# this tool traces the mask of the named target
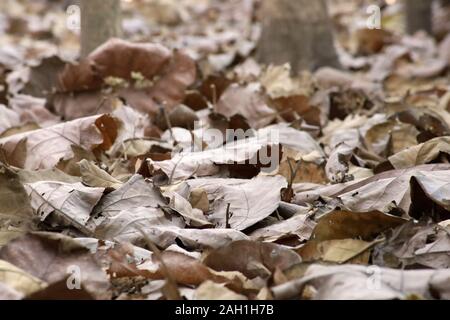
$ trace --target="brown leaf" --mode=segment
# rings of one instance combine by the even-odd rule
[[[343,264],[343,263],[362,264],[368,264],[370,256],[370,250],[374,245],[374,243],[353,239],[341,239],[339,240],[318,241],[314,240],[310,241],[300,248],[297,251],[302,258],[303,262],[323,261],[325,262]]]
[[[27,79],[21,92],[21,93],[35,97],[45,98],[49,97],[52,93],[56,91],[58,84],[58,74],[63,68],[65,62],[57,56],[53,56],[48,58],[43,59],[38,65],[30,68],[27,73]]]
[[[252,83],[245,86],[240,86],[236,84],[233,84],[227,88],[227,90],[223,93],[216,106],[215,111],[229,118],[236,114],[240,114],[245,117],[252,128],[257,129],[261,128],[271,123],[276,117],[275,111],[268,106],[262,93],[260,87],[257,83]]]
[[[289,121],[293,121],[300,117],[306,121],[306,123],[317,126],[319,126],[322,124],[321,117],[321,111],[317,106],[312,106],[310,100],[307,96],[303,95],[294,95],[287,97],[281,97],[273,100],[272,102],[280,114],[285,120]]]
[[[108,102],[103,99],[98,91],[105,85],[105,80],[113,78],[126,80],[130,85],[117,89],[117,95],[124,98],[130,105],[143,112],[154,114],[158,109],[158,105],[163,105],[170,108],[183,101],[186,88],[194,83],[196,76],[196,70],[194,62],[182,52],[177,51],[173,52],[161,45],[148,43],[133,43],[118,39],[111,39],[97,49],[77,65],[67,65],[59,77],[61,90],[67,94],[59,95],[55,103],[55,109],[67,119],[94,114],[104,105],[108,106]],[[84,101],[82,108],[77,110],[74,105],[80,101]],[[69,93],[77,93],[73,98]]]
[[[87,290],[82,287],[76,290],[72,290],[68,289],[67,284],[67,280],[63,280],[59,281],[50,285],[44,289],[33,293],[24,298],[27,300],[96,300]]]
[[[392,36],[390,32],[383,29],[369,29],[365,28],[363,29],[359,29],[356,33],[356,39],[358,46],[357,50],[359,54],[366,55],[374,54],[380,52],[386,44],[392,41]]]
[[[200,188],[195,189],[191,190],[189,197],[189,202],[191,203],[192,207],[200,210],[204,213],[208,212],[209,210],[209,202],[206,191]]]
[[[73,157],[71,145],[77,145],[89,150],[101,146],[108,149],[114,140],[117,128],[115,126],[115,120],[108,115],[103,115],[79,119],[69,122],[59,124],[46,128],[18,134],[0,139],[0,146],[4,150],[8,161],[15,160],[12,164],[23,168],[32,170],[53,168],[61,159],[67,160]],[[25,141],[25,154],[20,155],[25,161],[23,165],[16,163],[17,159],[14,155],[21,141]]]
[[[77,65],[66,65],[65,69],[60,75],[60,82],[62,90],[67,92],[76,91],[82,91],[92,89],[99,89],[102,84],[102,79],[110,76],[125,79],[131,79],[131,72],[141,72],[147,79],[151,79],[162,70],[169,61],[171,57],[170,51],[161,45],[155,44],[143,44],[133,43],[118,39],[111,39],[93,52],[84,60]]]
[[[72,239],[62,235],[41,233],[43,234],[28,234],[12,241],[0,249],[0,258],[24,270],[34,276],[50,284],[65,280],[72,275],[72,270],[76,267],[79,272],[80,280],[86,290],[97,299],[106,299],[110,297],[109,288],[109,281],[106,275],[94,257],[85,247],[81,246]]]
[[[311,239],[319,241],[342,239],[362,239],[370,241],[374,239],[381,233],[405,223],[405,220],[394,216],[375,211],[371,212],[362,212],[334,211],[320,218],[312,233]]]
[[[286,249],[279,245],[266,243],[247,241],[236,241],[225,247],[213,251],[205,258],[204,263],[211,268],[218,271],[238,271],[250,278],[261,277],[266,278],[272,274],[277,267],[283,270],[301,261],[300,257],[293,251]]]
[[[424,143],[413,146],[389,157],[389,161],[395,169],[400,169],[409,168],[415,166],[432,163],[441,153],[450,154],[450,137],[439,137],[428,141]]]
[[[209,279],[216,280],[217,277],[201,262],[193,258],[180,253],[170,251],[162,252],[162,258],[167,269],[167,270],[176,281],[181,284],[194,285],[198,285]],[[154,261],[146,268],[146,262],[138,266],[139,274],[152,279],[164,279],[164,274],[161,269],[160,262]],[[154,263],[156,263],[156,271],[154,268]],[[157,260],[154,257],[153,260]]]
[[[19,177],[16,173],[4,166],[0,164],[0,220],[2,223],[0,230],[8,228],[8,226],[27,228],[27,224],[31,221],[32,213],[31,204],[26,191]]]

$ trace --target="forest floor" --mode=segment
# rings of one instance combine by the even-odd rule
[[[400,0],[382,8],[382,29],[366,29],[368,1],[338,0],[330,7],[342,69],[325,68],[292,76],[289,65],[262,67],[253,57],[261,28],[254,10],[258,0],[145,0],[123,1],[124,38],[110,40],[86,58],[78,61],[79,32],[71,10],[67,14],[59,1],[43,0],[35,1],[3,0],[0,4],[0,228],[0,299],[47,298],[126,299],[234,299],[238,300],[303,299],[450,299],[450,250],[450,9],[436,8],[434,35],[405,35]]]

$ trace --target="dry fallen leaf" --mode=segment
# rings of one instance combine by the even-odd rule
[[[45,169],[51,169],[61,160],[67,160],[74,156],[70,146],[75,145],[90,150],[100,146],[108,149],[114,141],[116,136],[116,123],[114,119],[106,115],[84,118],[65,123],[58,124],[50,127],[23,133],[16,134],[5,138],[0,139],[0,148],[4,153],[7,161],[12,165],[32,170]]]
[[[46,220],[50,214],[54,214],[56,219],[60,218],[67,223],[81,230],[86,232],[85,226],[90,218],[90,213],[103,195],[104,188],[89,188],[80,183],[76,183],[72,184],[54,181],[40,181],[38,182],[25,184],[25,189],[30,199],[33,210],[36,216],[42,221]]]
[[[383,300],[406,299],[410,296],[415,296],[420,298],[431,299],[436,298],[447,299],[449,295],[448,290],[449,290],[447,280],[450,272],[446,269],[436,270],[400,270],[384,268],[359,266],[355,265],[333,266],[312,265],[307,270],[303,278],[297,279],[273,288],[272,291],[276,299],[288,299],[300,296],[305,285],[312,285],[316,290],[312,299],[323,300],[355,300],[376,299]],[[380,281],[376,284],[374,281]]]
[[[89,252],[85,247],[79,245],[71,238],[62,235],[41,233],[43,234],[28,234],[11,241],[5,246],[0,249],[0,259],[5,261],[23,270],[36,278],[41,280],[49,284],[53,284],[61,280],[65,280],[74,272],[79,272],[84,288],[95,297],[98,299],[105,299],[109,297],[108,289],[110,285],[106,274],[102,269],[98,261]]]
[[[373,240],[381,233],[405,223],[405,220],[398,217],[376,211],[368,212],[334,211],[324,215],[320,218],[312,233],[311,239],[319,241],[342,239],[358,239]]]
[[[375,246],[374,251],[373,258],[377,265],[396,268],[400,266],[419,265],[429,268],[438,269],[448,268],[450,262],[450,258],[448,254],[449,237],[447,228],[432,224],[423,222],[417,223],[411,221],[393,230],[386,235],[387,240]]]
[[[0,283],[15,291],[24,295],[25,296],[40,290],[46,287],[46,283],[33,276],[9,263],[0,259]]]
[[[210,200],[214,200],[211,206],[212,213],[208,215],[208,219],[218,227],[225,228],[227,219],[230,227],[237,230],[244,230],[272,214],[278,207],[281,200],[280,190],[286,186],[286,180],[281,176],[269,177],[257,177],[252,180],[228,179],[198,179],[186,182],[194,189],[199,188],[205,190]],[[264,199],[261,199],[261,194],[264,194]]]
[[[348,183],[305,192],[296,194],[295,202],[299,204],[316,200],[319,195],[324,196],[338,200],[342,207],[350,211],[361,212],[379,211],[389,213],[400,209],[400,214],[407,216],[412,214],[420,216],[423,212],[414,212],[421,208],[415,208],[412,202],[415,198],[412,195],[410,183],[417,176],[420,181],[424,181],[423,186],[431,197],[431,202],[441,203],[442,199],[440,194],[436,194],[436,198],[429,192],[438,186],[446,187],[440,182],[425,183],[428,181],[427,177],[435,177],[434,171],[439,172],[437,176],[441,175],[445,177],[448,173],[449,166],[446,164],[434,164],[432,165],[423,165],[407,169],[388,171],[363,180]]]
[[[222,284],[218,284],[214,282],[210,281],[206,281],[199,286],[196,290],[195,295],[195,300],[246,300],[248,299],[244,296],[234,292],[226,287]]]
[[[273,171],[279,163],[280,158],[279,154],[280,150],[279,144],[295,151],[301,155],[306,155],[315,151],[319,156],[323,153],[320,147],[312,138],[308,133],[285,126],[280,125],[278,126],[271,126],[257,131],[253,137],[236,141],[229,141],[222,137],[227,143],[223,146],[217,146],[198,152],[192,152],[188,150],[175,154],[170,160],[158,161],[148,160],[148,165],[154,175],[159,175],[163,174],[164,178],[170,183],[178,182],[194,176],[200,177],[211,176],[218,174],[220,170],[220,165],[226,165],[231,167],[242,164],[249,164],[254,166],[265,167],[266,171]]]
[[[450,7],[440,0],[433,4],[433,32],[411,32],[411,23],[428,18],[423,14],[412,21],[409,8],[398,1],[379,1],[369,8],[358,0],[326,1],[329,23],[309,23],[314,27],[289,29],[302,19],[316,19],[319,13],[308,13],[315,7],[306,0],[302,10],[289,12],[288,4],[261,16],[259,0],[149,0],[121,1],[122,32],[86,54],[84,42],[97,31],[86,32],[82,10],[82,29],[74,30],[71,1],[0,1],[0,231],[0,299],[27,299],[190,300],[213,299],[254,300],[297,299],[449,299],[450,226],[450,88],[449,83]],[[281,65],[259,63],[261,35],[265,36],[271,14],[278,20],[272,28],[279,41],[294,35],[303,39],[295,55],[312,71],[295,70],[296,61],[281,61]],[[307,63],[303,54],[319,59],[323,33],[330,27],[336,51],[330,46],[325,54],[338,57],[340,63]],[[380,16],[381,28],[369,28],[368,23]],[[281,48],[277,56],[288,55],[289,47]],[[95,23],[102,25],[100,14]]]
[[[309,239],[313,231],[315,224],[306,213],[300,212],[292,217],[285,220],[276,222],[270,225],[256,230],[251,232],[250,236],[253,240],[257,241],[274,242],[281,239],[290,237],[294,236],[299,238],[301,241]]]
[[[259,84],[255,83],[252,83],[245,86],[231,85],[222,95],[217,104],[215,111],[229,118],[237,114],[243,115],[253,129],[258,129],[271,123],[275,119],[276,115],[275,111],[268,106],[266,102]],[[242,106],[237,109],[236,106]]]
[[[122,184],[122,182],[116,179],[100,168],[93,163],[84,159],[79,162],[80,170],[82,177],[84,183],[89,186],[94,187],[98,187],[118,189]]]
[[[208,254],[204,261],[205,264],[211,268],[218,271],[239,271],[249,278],[261,277],[264,278],[268,277],[276,268],[285,269],[301,261],[301,259],[295,252],[275,244],[247,241],[238,241],[232,243],[225,247],[217,249]]]
[[[338,240],[318,241],[314,240],[310,241],[297,251],[304,262],[319,261],[342,264],[345,263],[362,264],[366,264],[369,262],[370,254],[369,250],[374,246],[374,243],[370,243],[365,241],[352,239],[342,239]]]
[[[99,91],[108,79],[122,79],[133,83],[132,87],[126,87],[119,89],[118,95],[123,97],[133,107],[142,112],[156,114],[159,104],[173,107],[182,101],[185,95],[185,90],[195,81],[196,73],[194,62],[186,55],[178,50],[173,52],[160,44],[140,43],[133,43],[118,39],[111,39],[93,52],[85,59],[74,65],[68,63],[59,75],[59,84],[61,93],[58,97],[55,107],[58,113],[69,119],[92,114],[97,112],[104,102]],[[75,107],[78,103],[77,96],[73,97],[67,93],[86,94],[86,98],[81,109]],[[111,111],[106,108],[101,111]]]
[[[22,183],[21,183],[19,175],[1,164],[0,169],[0,220],[2,223],[0,230],[7,229],[10,225],[18,227],[23,226],[26,228],[26,224],[30,221],[33,213],[29,197]]]

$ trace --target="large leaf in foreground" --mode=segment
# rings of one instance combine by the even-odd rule
[[[71,238],[62,235],[45,233],[40,234],[28,234],[11,241],[5,246],[0,249],[0,258],[27,272],[33,276],[49,284],[53,284],[60,281],[64,281],[75,272],[80,276],[80,282],[83,288],[95,297],[99,299],[110,298],[109,287],[109,281],[96,258],[90,253],[88,249],[80,245]]]
[[[301,295],[306,285],[310,285],[316,290],[313,295],[313,299],[322,300],[346,299],[351,300],[380,299],[384,300],[401,299],[406,299],[409,297],[416,297],[428,299],[438,298],[447,299],[450,297],[450,287],[448,280],[450,274],[450,270],[446,269],[434,270],[401,270],[382,268],[376,266],[370,267],[353,265],[333,266],[311,265],[306,271],[304,277],[290,281],[286,283],[273,288],[272,291],[276,299],[288,299],[297,297]]]

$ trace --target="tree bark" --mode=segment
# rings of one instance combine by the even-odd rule
[[[261,63],[270,64],[282,64],[289,62],[294,73],[304,70],[314,70],[322,66],[340,67],[334,45],[331,22],[329,18],[326,5],[325,0],[263,0],[261,11],[262,19],[262,34],[257,51],[257,58]]]
[[[421,30],[425,31],[431,34],[432,32],[432,0],[405,0],[407,30],[409,34],[413,34]]]
[[[111,38],[121,36],[120,0],[81,0],[81,56],[85,57],[99,46]]]

